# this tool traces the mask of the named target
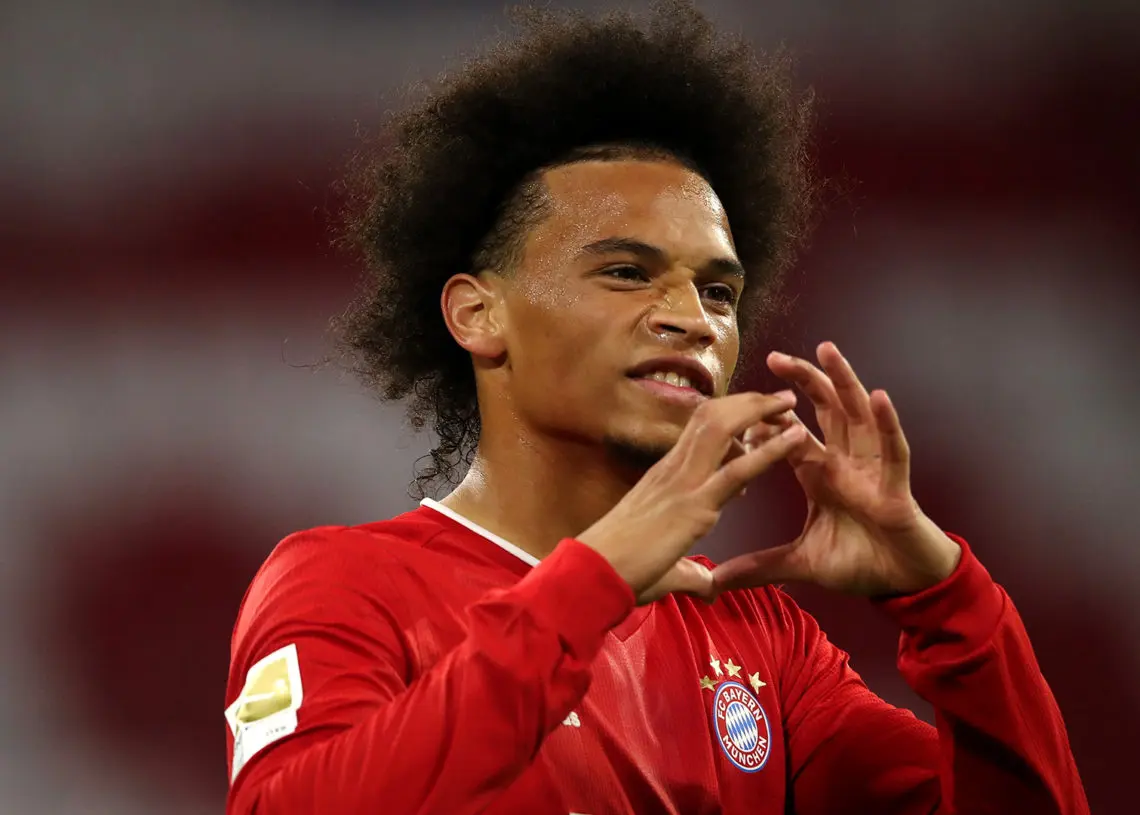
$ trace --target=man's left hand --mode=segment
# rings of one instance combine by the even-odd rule
[[[856,595],[873,596],[914,593],[944,580],[954,571],[961,557],[961,547],[942,532],[918,507],[910,487],[910,451],[896,412],[885,390],[867,391],[835,345],[827,341],[816,348],[820,368],[804,359],[773,352],[766,360],[773,373],[797,387],[812,401],[823,440],[810,433],[788,458],[808,501],[807,519],[800,535],[790,543],[730,559],[713,570],[713,580],[718,591],[786,582],[808,582]],[[760,440],[799,418],[790,410],[773,422],[753,428],[745,439],[746,445]]]

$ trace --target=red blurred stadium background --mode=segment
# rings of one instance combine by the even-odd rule
[[[327,351],[326,322],[353,294],[354,268],[328,247],[337,178],[362,126],[373,127],[407,81],[428,78],[503,22],[498,2],[390,2],[171,3],[46,1],[9,4],[0,32],[0,473],[0,812],[217,813],[226,785],[222,709],[230,627],[240,596],[257,565],[282,535],[308,525],[370,521],[411,507],[404,488],[429,439],[410,435],[397,408],[379,405],[344,376],[308,367]],[[820,98],[818,153],[825,174],[854,180],[848,195],[831,200],[816,238],[791,279],[792,311],[769,329],[764,346],[804,353],[825,337],[838,341],[868,382],[891,390],[915,449],[918,497],[938,522],[965,535],[1018,603],[1063,710],[1095,813],[1126,812],[1140,733],[1137,508],[1140,504],[1140,390],[1137,373],[1140,182],[1140,5],[1109,2],[816,2],[708,2],[712,15],[765,47],[788,43]],[[802,589],[800,597],[880,694],[930,715],[894,673],[895,631],[863,603]],[[703,549],[717,558],[794,535],[803,508],[786,478],[774,477],[735,510]]]

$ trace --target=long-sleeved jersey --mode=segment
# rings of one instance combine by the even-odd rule
[[[616,815],[727,813],[815,815],[913,813],[1086,813],[1087,807],[1062,720],[1012,603],[964,544],[961,564],[947,580],[921,593],[879,602],[902,630],[898,661],[903,677],[936,710],[936,728],[874,696],[809,616],[778,588],[726,593],[712,604],[680,595],[635,608],[632,590],[597,552],[569,538],[542,562],[429,500],[422,507],[388,521],[355,527],[320,528],[292,535],[276,547],[246,593],[234,631],[226,710],[231,781],[227,810],[230,815],[375,815],[497,813]]]

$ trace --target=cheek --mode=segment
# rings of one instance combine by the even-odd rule
[[[594,325],[597,319],[578,319],[559,310],[543,314],[535,314],[525,333],[519,336],[516,351],[520,366],[525,366],[531,374],[544,374],[565,377],[573,375],[590,365],[598,357],[603,338],[598,333],[604,329],[604,325]]]
[[[546,410],[582,410],[582,401],[596,401],[614,377],[614,371],[620,368],[620,360],[614,358],[616,351],[607,341],[613,330],[611,323],[595,310],[569,307],[564,301],[551,308],[533,302],[519,314],[519,320],[513,323],[514,337],[509,353],[515,394],[529,403],[545,405]]]
[[[739,360],[740,342],[738,327],[736,321],[726,322],[722,333],[718,331],[717,343],[719,348],[718,355],[722,363],[726,376],[726,380],[730,380],[734,373]]]

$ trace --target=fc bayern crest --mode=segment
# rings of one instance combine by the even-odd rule
[[[756,697],[740,683],[728,680],[717,688],[712,708],[713,727],[719,744],[727,757],[736,767],[745,772],[756,772],[764,767],[770,754],[771,733],[767,715]]]

